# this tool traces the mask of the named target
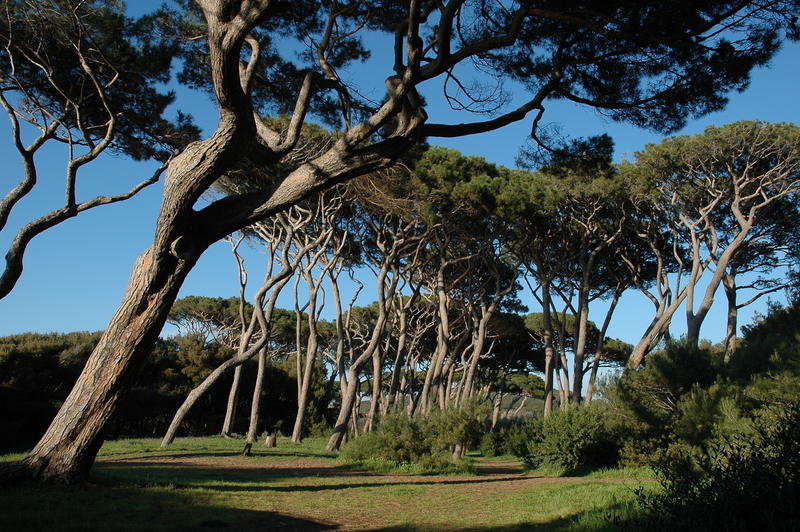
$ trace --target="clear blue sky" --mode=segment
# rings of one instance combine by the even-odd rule
[[[85,213],[37,237],[29,247],[23,276],[12,293],[0,302],[0,335],[31,331],[49,331],[96,330],[104,328],[120,301],[134,260],[150,243],[160,202],[161,186],[159,182],[131,200]],[[680,134],[700,133],[708,124],[720,125],[739,120],[782,121],[800,123],[800,106],[797,95],[800,84],[800,43],[787,43],[769,66],[755,71],[749,88],[742,93],[732,94],[725,110],[690,122]],[[549,105],[544,121],[560,127],[564,134],[574,137],[608,133],[615,140],[618,159],[662,138],[658,134],[610,121],[593,111],[567,103]],[[14,233],[26,221],[61,205],[63,198],[63,152],[52,150],[40,157],[42,188],[19,204],[0,240],[0,246],[5,250]],[[180,295],[232,296],[237,293],[236,273],[227,243],[218,243],[206,252],[184,285]],[[504,165],[513,166],[515,156],[530,130],[530,119],[496,132],[473,137],[432,141]],[[124,190],[138,179],[149,176],[155,167],[154,163],[134,163],[122,158],[106,157],[91,168],[82,179],[79,189],[86,197],[93,192],[108,194]],[[631,293],[624,300],[609,334],[630,341],[636,341],[652,315],[652,305],[639,295]],[[208,96],[181,91],[178,108],[193,114],[207,132],[214,129],[216,114]],[[5,193],[19,178],[18,157],[9,143],[8,129],[0,129],[0,155],[3,165],[0,193]],[[703,328],[703,335],[718,341],[724,332],[724,301],[719,301]],[[263,255],[254,250],[247,253],[252,287],[258,284],[263,273]],[[433,106],[430,113],[432,121],[448,121],[448,115],[433,91],[426,94]],[[372,89],[366,83],[362,89],[379,97],[384,80],[380,76]],[[673,319],[673,332],[680,334],[683,328],[681,311]],[[765,308],[762,304],[742,313],[740,323],[747,323],[754,310]],[[593,318],[599,321],[602,309],[602,303],[593,312]],[[375,50],[373,65],[379,65],[382,55]],[[289,308],[292,299],[284,297],[281,303]]]

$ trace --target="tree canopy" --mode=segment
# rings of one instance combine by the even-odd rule
[[[74,123],[88,156],[67,163],[74,170],[114,143],[134,156],[148,156],[146,132],[164,124],[146,107],[129,109],[141,100],[106,97],[106,87],[131,87],[142,80],[141,95],[155,98],[155,115],[167,101],[148,90],[149,80],[164,75],[158,69],[143,80],[111,65],[103,78],[92,60],[139,61],[149,51],[158,52],[151,66],[166,65],[162,51],[182,57],[180,81],[212,92],[219,112],[218,128],[207,138],[187,144],[191,134],[174,143],[180,152],[164,163],[164,192],[153,241],[134,266],[127,293],[50,429],[17,470],[29,476],[67,482],[87,474],[103,429],[156,338],[183,281],[204,250],[224,236],[283,211],[316,192],[351,178],[385,169],[426,138],[462,136],[493,130],[532,115],[533,137],[549,100],[564,99],[604,111],[611,117],[660,131],[674,131],[690,117],[722,108],[728,91],[745,87],[752,67],[767,62],[786,33],[797,32],[797,2],[786,0],[767,3],[708,0],[697,2],[498,2],[294,2],[202,0],[159,11],[137,22],[120,17],[124,6],[115,1],[52,1],[45,4],[9,0],[2,53],[5,77],[19,97],[5,105],[14,126],[32,111],[46,117],[39,143],[62,131],[58,138],[74,145],[62,129]],[[65,94],[70,117],[50,119],[51,101],[36,89],[38,80],[13,79],[18,59],[32,65],[19,72],[51,72],[26,54],[25,43],[62,34],[60,27],[95,38],[91,47],[72,37],[68,79],[99,94],[86,102],[100,101],[83,120]],[[375,100],[360,96],[345,67],[367,55],[362,39],[369,33],[371,45],[390,51],[393,59],[372,74],[376,86],[386,87],[386,96]],[[454,109],[490,113],[466,123],[440,123],[426,109],[422,85],[439,86]],[[328,145],[298,158],[300,164],[281,167],[299,155],[304,122],[314,114],[341,128]],[[222,178],[236,173],[275,176],[270,181],[227,194],[200,208],[197,201]],[[525,89],[521,104],[509,97],[489,97],[462,82],[470,64],[479,65],[486,85],[512,83]],[[82,209],[68,193],[65,211],[21,234],[15,263],[8,265],[13,279],[19,277],[21,252],[34,235]],[[11,130],[24,164],[35,173],[31,152]],[[116,116],[130,109],[127,119],[148,121],[128,132]],[[280,128],[264,114],[289,114],[288,126]],[[74,172],[67,172],[67,190],[74,190]],[[31,26],[59,30],[31,34]],[[26,21],[45,16],[40,25],[26,25]]]

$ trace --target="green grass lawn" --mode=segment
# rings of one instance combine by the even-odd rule
[[[297,446],[282,438],[276,449],[255,448],[253,457],[240,456],[242,441],[214,437],[179,439],[167,449],[161,449],[157,439],[107,441],[92,472],[91,484],[75,487],[22,486],[0,490],[0,530],[23,530],[180,531],[221,529],[242,530],[550,530],[558,531],[615,530],[609,518],[615,514],[622,519],[633,510],[634,488],[654,483],[639,471],[602,471],[578,478],[559,478],[520,474],[509,469],[518,465],[507,457],[492,459],[476,458],[478,475],[432,476],[399,475],[357,471],[324,451],[325,440],[312,438]],[[6,455],[2,460],[14,459],[15,455]]]

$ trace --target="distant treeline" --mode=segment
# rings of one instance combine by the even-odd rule
[[[0,338],[0,424],[3,428],[0,438],[0,452],[29,449],[42,434],[71,389],[89,355],[101,336],[100,332],[73,332],[69,333],[26,333]],[[230,349],[216,342],[206,342],[200,335],[189,334],[159,340],[152,354],[136,377],[132,390],[118,411],[107,433],[107,437],[161,437],[185,396],[217,366],[232,354]],[[270,406],[263,413],[263,429],[290,431],[297,411],[297,396],[294,358],[269,362],[266,372],[262,401]],[[182,424],[182,435],[207,435],[219,432],[225,412],[231,381],[231,376],[218,382]],[[331,414],[326,410],[331,401],[324,369],[321,365],[315,370],[306,421],[306,430],[310,432],[329,429]],[[238,410],[241,414],[234,431],[245,431],[256,371],[244,371]]]

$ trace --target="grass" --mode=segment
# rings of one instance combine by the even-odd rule
[[[216,437],[179,439],[166,450],[154,439],[107,441],[92,472],[92,483],[77,487],[22,486],[0,490],[0,530],[26,530],[183,531],[225,528],[244,530],[459,530],[551,530],[555,531],[616,530],[608,516],[616,515],[623,520],[635,510],[633,489],[642,483],[643,471],[603,471],[580,478],[546,478],[516,474],[488,474],[493,466],[512,464],[508,459],[476,459],[480,476],[415,476],[356,471],[324,451],[325,438],[309,439],[297,446],[284,439],[272,450],[256,446],[252,457],[239,456],[243,442]]]

